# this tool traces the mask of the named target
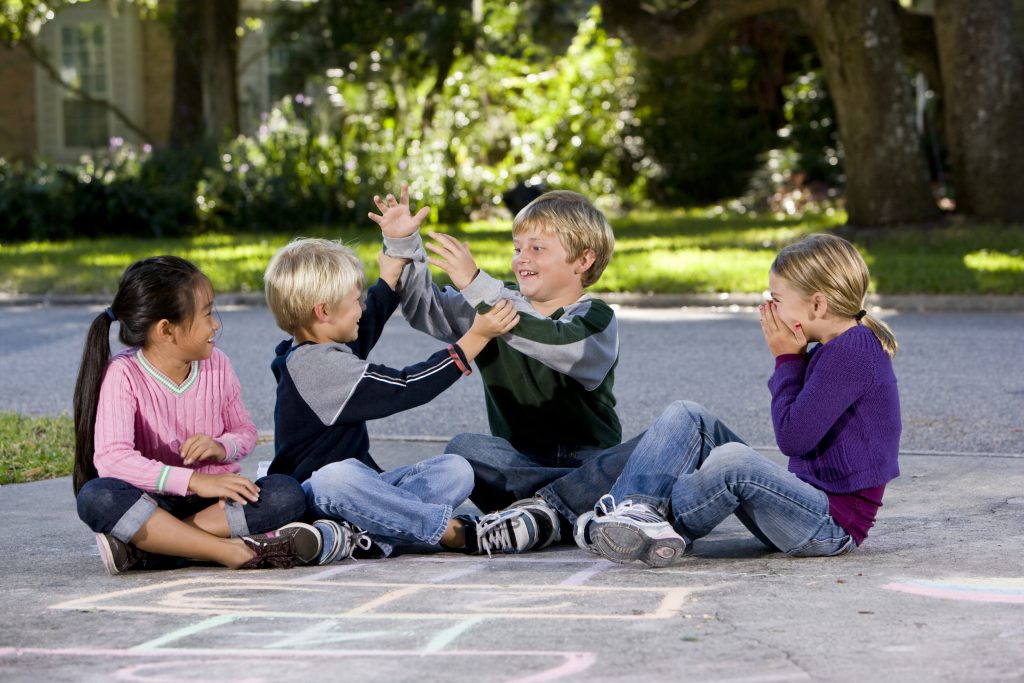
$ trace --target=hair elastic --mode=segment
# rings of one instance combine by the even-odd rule
[[[860,322],[863,317],[867,315],[867,312],[863,309],[862,309],[854,316],[857,321]]]
[[[117,318],[111,307],[107,307],[104,312],[111,322],[116,321]]]

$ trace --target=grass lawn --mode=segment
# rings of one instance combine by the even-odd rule
[[[678,293],[761,292],[766,286],[767,270],[778,248],[807,233],[840,228],[845,216],[817,216],[798,220],[724,214],[711,210],[665,210],[653,212],[636,212],[612,220],[617,238],[615,257],[593,291]],[[0,244],[0,294],[56,294],[112,293],[125,266],[142,257],[170,252],[194,261],[208,274],[219,292],[261,291],[263,271],[272,253],[296,235],[280,234],[216,234],[180,239],[111,238],[48,243]],[[961,225],[874,231],[851,235],[870,265],[876,292],[891,294],[924,293],[947,294],[1024,294],[1024,226]],[[470,243],[480,266],[498,277],[510,278],[511,236],[508,220],[466,224],[451,232]],[[372,224],[361,229],[328,227],[303,234],[341,239],[359,252],[371,277],[376,274],[376,254],[380,246],[380,234]],[[448,281],[440,271],[435,272],[439,283]]]
[[[72,420],[69,416],[47,417],[25,417],[12,412],[0,412],[0,484],[20,483],[60,477],[70,475],[73,467],[74,429]]]

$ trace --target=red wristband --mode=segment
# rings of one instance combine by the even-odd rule
[[[472,370],[464,363],[461,355],[455,345],[448,345],[448,352],[458,368],[462,373],[465,376],[472,374]]]

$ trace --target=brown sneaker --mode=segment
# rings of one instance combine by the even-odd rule
[[[116,575],[135,566],[145,557],[146,553],[129,543],[125,543],[114,537],[106,534],[96,533],[96,539],[102,561],[111,575]]]
[[[322,544],[320,532],[312,526],[301,522],[295,522],[268,533],[241,537],[242,541],[255,552],[254,557],[239,568],[241,569],[264,568],[274,567],[279,568],[288,568],[298,565],[304,565],[316,561],[320,555]]]

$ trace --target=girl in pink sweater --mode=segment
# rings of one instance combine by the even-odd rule
[[[76,439],[74,482],[79,517],[95,532],[105,566],[112,575],[130,568],[168,566],[167,556],[212,561],[231,568],[303,565],[320,556],[321,536],[314,527],[296,522],[305,512],[305,496],[293,478],[275,474],[253,482],[239,474],[239,462],[255,447],[257,431],[241,399],[240,385],[227,357],[213,345],[219,323],[213,312],[213,289],[208,279],[191,263],[171,255],[140,260],[125,271],[111,306],[95,318],[88,332],[74,395]],[[114,320],[119,323],[119,339],[127,348],[111,358],[109,332]]]

